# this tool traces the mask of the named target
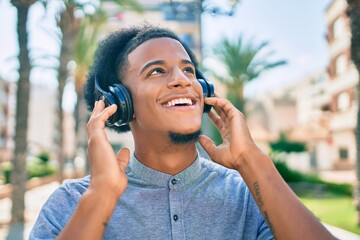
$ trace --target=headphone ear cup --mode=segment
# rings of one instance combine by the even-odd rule
[[[204,76],[197,68],[196,70],[196,76],[198,81],[202,87],[204,99],[206,97],[214,97],[214,85],[204,77]],[[204,113],[206,113],[210,111],[211,109],[211,105],[204,104]]]
[[[133,107],[132,98],[130,93],[123,84],[115,84],[111,86],[110,85],[109,89],[113,96],[114,100],[117,105],[117,110],[115,114],[113,115],[114,119],[112,119],[111,123],[112,125],[121,126],[126,125],[132,120],[133,116]]]
[[[113,97],[109,92],[102,90],[98,82],[97,77],[95,77],[95,86],[94,91],[95,99],[96,101],[101,100],[103,100],[105,104],[105,107],[109,106],[116,103]]]

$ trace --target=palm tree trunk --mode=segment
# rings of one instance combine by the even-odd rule
[[[84,99],[83,92],[84,91],[77,91],[77,100],[76,117],[77,115],[76,139],[78,154],[80,154],[86,161],[84,172],[85,174],[89,174],[90,172],[90,167],[87,160],[87,136],[86,129],[85,127],[88,121],[89,117],[89,116]]]
[[[62,43],[60,53],[60,61],[58,81],[59,82],[58,91],[58,107],[57,118],[59,127],[59,131],[55,139],[57,140],[56,143],[58,147],[59,175],[58,175],[60,183],[64,178],[64,163],[65,159],[64,152],[63,127],[63,115],[62,106],[63,100],[62,98],[66,82],[68,76],[67,65],[71,59],[74,50],[75,42],[80,24],[79,25],[79,20],[75,19],[74,14],[74,7],[66,4],[66,10],[61,13],[61,18],[59,24],[60,29],[62,33]]]
[[[56,129],[57,129],[55,139],[55,143],[57,147],[58,155],[59,168],[58,175],[58,180],[61,184],[64,178],[64,164],[65,158],[64,153],[63,126],[63,112],[62,108],[63,100],[63,94],[66,82],[67,75],[67,71],[66,66],[62,66],[65,64],[60,63],[59,71],[58,92],[58,105],[56,113],[57,117],[56,120],[58,125]]]
[[[27,20],[29,9],[32,3],[25,3],[16,1],[12,1],[12,3],[17,9],[17,14],[18,20],[17,25],[17,29],[19,48],[19,60],[20,64],[19,69],[19,78],[17,88],[16,122],[15,131],[15,146],[13,164],[14,167],[11,174],[11,183],[13,188],[12,197],[12,208],[11,212],[12,216],[11,220],[12,224],[24,223],[24,214],[25,204],[24,199],[26,188],[27,173],[26,170],[27,140],[28,118],[28,107],[30,91],[30,83],[29,79],[31,66],[30,65],[29,55],[27,47],[28,42],[27,27]]]
[[[354,63],[359,73],[360,71],[360,1],[356,0],[347,0],[348,4],[348,15],[350,19],[351,30],[352,34],[351,41],[351,56]],[[355,185],[355,193],[354,195],[356,204],[357,216],[357,224],[360,225],[360,96],[358,93],[358,104],[357,121],[357,125],[355,130],[356,146],[357,153],[356,156],[356,171],[357,181]],[[357,88],[359,94],[360,92],[360,80],[359,78]]]

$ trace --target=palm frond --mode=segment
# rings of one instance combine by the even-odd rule
[[[222,62],[227,71],[227,74],[233,78],[234,86],[241,86],[245,83],[250,81],[258,77],[262,73],[267,70],[286,64],[286,61],[282,60],[278,61],[270,61],[269,58],[276,52],[272,51],[265,53],[264,51],[269,45],[268,41],[261,42],[260,44],[256,44],[252,41],[245,43],[242,35],[240,35],[235,41],[231,41],[225,38],[222,39],[219,43],[214,46],[213,51],[216,58]],[[242,83],[234,83],[239,80]]]

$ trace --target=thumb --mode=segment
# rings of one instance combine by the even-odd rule
[[[117,160],[119,167],[121,171],[125,172],[126,169],[128,165],[130,157],[130,150],[127,148],[121,148],[117,155]]]
[[[207,136],[203,135],[201,135],[198,140],[200,144],[203,148],[208,154],[211,157],[209,158],[213,158],[214,157],[215,149],[216,151],[216,146],[212,140]]]

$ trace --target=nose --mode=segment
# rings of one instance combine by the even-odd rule
[[[173,71],[173,73],[170,77],[171,79],[168,84],[169,87],[174,87],[178,88],[179,87],[184,87],[182,88],[188,87],[192,85],[192,83],[191,79],[188,78],[181,69],[177,68]]]

